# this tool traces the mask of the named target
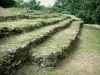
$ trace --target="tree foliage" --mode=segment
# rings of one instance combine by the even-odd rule
[[[33,10],[31,9],[38,10],[39,8],[40,2],[36,2],[36,0],[30,0],[29,3],[29,9],[30,9]]]
[[[39,10],[43,7],[40,5],[40,1],[33,0],[29,0],[26,2],[25,2],[22,0],[17,0],[17,6],[19,7],[26,8],[32,10]]]
[[[16,4],[14,0],[0,0],[0,6],[4,7],[5,8],[14,6]]]
[[[100,25],[100,0],[56,0],[56,1],[53,7],[53,10],[57,10],[56,11],[70,14],[75,15],[81,18],[86,22],[84,23],[99,23]]]

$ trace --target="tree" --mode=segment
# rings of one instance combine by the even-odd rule
[[[53,9],[59,12],[63,12],[69,14],[75,15],[81,18],[86,22],[84,23],[96,23],[100,24],[100,0],[56,0],[55,5],[54,3]]]
[[[19,7],[24,7],[22,5],[24,2],[24,0],[15,0],[16,2],[16,6]]]
[[[40,8],[40,1],[37,2],[36,0],[30,0],[28,4],[29,4],[29,9],[34,10],[32,9],[36,10],[39,10]]]
[[[32,10],[39,10],[43,7],[40,5],[40,1],[37,2],[36,0],[30,0],[26,2],[25,2],[22,0],[17,0],[17,6],[24,8],[26,8]]]
[[[3,8],[11,7],[16,5],[16,2],[13,0],[0,0],[0,6],[5,7]]]
[[[29,3],[29,8],[31,9],[35,9],[36,4],[36,0],[30,0]]]

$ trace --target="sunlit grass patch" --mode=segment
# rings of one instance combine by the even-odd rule
[[[95,52],[100,53],[100,28],[97,28],[100,26],[96,26],[92,24],[85,24],[84,27],[81,39],[82,41],[81,40],[82,45],[80,49],[87,51]]]

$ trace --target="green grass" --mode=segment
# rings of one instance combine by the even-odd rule
[[[71,74],[75,75],[73,74],[77,75],[82,74],[89,75],[87,74],[98,75],[100,74],[99,67],[98,68],[99,64],[98,63],[100,62],[99,57],[100,59],[100,28],[97,27],[99,26],[95,26],[90,24],[85,24],[81,34],[80,37],[80,39],[81,37],[80,42],[78,46],[78,50],[75,51],[76,52],[71,54],[73,55],[68,57],[64,60],[67,62],[62,61],[61,63],[64,62],[64,64],[60,67],[53,68],[53,69],[49,67],[50,68],[42,68],[31,65],[24,66],[20,69],[18,70],[16,75],[73,75]],[[79,53],[82,52],[84,53]],[[96,55],[98,54],[99,56]],[[92,71],[90,70],[93,69]],[[92,56],[91,54],[92,52]],[[77,59],[76,57],[77,55]],[[77,52],[78,51],[78,54]],[[87,70],[84,70],[85,69]]]
[[[68,18],[67,20],[64,19],[68,17],[66,16],[68,15],[63,15],[59,13],[51,13],[36,11],[35,11],[31,13],[25,11],[27,10],[16,8],[11,8],[3,9],[5,8],[0,8],[0,21],[4,21],[5,22],[0,22],[0,26],[1,32],[0,30],[0,35],[2,35],[2,28],[4,28],[4,32],[3,33],[9,32],[7,34],[14,30],[14,29],[19,30],[15,28],[23,29],[22,30],[26,32],[25,33],[16,35],[12,35],[1,39],[0,42],[0,72],[4,70],[4,72],[11,72],[9,71],[16,68],[14,67],[18,67],[23,64],[23,60],[26,64],[25,60],[26,62],[28,59],[27,57],[29,56],[28,52],[30,49],[30,47],[34,47],[33,49],[36,49],[32,52],[36,51],[35,54],[40,57],[41,55],[47,51],[49,53],[53,52],[53,50],[56,51],[60,51],[64,48],[68,48],[65,46],[68,46],[70,42],[69,40],[72,39],[74,40],[75,35],[73,34],[77,34],[78,31],[73,31],[78,29],[76,28],[79,28],[79,25],[72,26],[68,29],[66,30],[62,30],[68,27],[69,25],[73,20],[74,19]],[[49,37],[50,39],[48,41],[44,42],[44,43],[42,42],[48,39]],[[41,46],[42,45],[45,47],[41,48],[43,47],[36,48],[39,47],[37,45]],[[27,32],[25,31],[29,31],[27,30],[33,30],[35,31]],[[76,18],[71,16],[73,18],[77,20]],[[59,23],[57,22],[62,21],[64,22],[62,22]],[[5,29],[8,28],[7,32]],[[38,30],[31,29],[34,28]],[[43,43],[43,44],[39,45],[40,43]],[[62,20],[66,20],[65,21],[64,21]],[[48,50],[43,50],[46,49]],[[75,24],[77,24],[76,22]],[[66,33],[66,37],[65,35]],[[55,24],[56,23],[58,24]],[[40,29],[37,29],[38,28]],[[54,35],[55,34],[57,35]],[[71,38],[72,37],[74,38]],[[36,50],[37,49],[37,52]],[[42,50],[44,51],[41,51]]]
[[[11,38],[4,38],[8,40],[7,41],[5,40],[6,41],[3,40],[0,44],[4,44],[2,45],[7,44],[19,44],[23,43],[27,40],[28,42],[31,38],[31,40],[35,38],[36,40],[37,37],[41,37],[42,36],[46,33],[49,32],[55,28],[59,26],[60,26],[60,27],[64,25],[61,25],[62,21],[60,24],[53,25],[44,27],[34,31],[23,34],[18,35],[10,37]],[[67,22],[69,22],[71,20],[69,19]],[[16,41],[15,42],[15,40],[16,40]]]
[[[34,10],[33,9],[32,12],[31,11],[31,10],[27,10],[20,8],[4,8],[0,7],[0,16],[12,16],[21,14],[29,16],[38,17],[54,17],[52,16],[57,17],[61,15],[60,13],[50,13],[50,14],[46,12],[41,11],[43,12]],[[32,13],[30,13],[29,12],[30,12]],[[28,12],[27,12],[27,11],[28,11]]]
[[[25,15],[37,17],[48,17],[46,18],[51,17],[59,17],[61,15],[63,14],[55,13],[50,13],[52,14],[47,13],[38,15],[38,13],[24,13]]]
[[[46,12],[33,10],[28,10],[22,13],[28,13],[37,15],[46,14]]]
[[[87,51],[100,53],[100,30],[99,26],[97,26],[89,24],[85,24],[84,26],[84,30],[83,34],[86,35],[81,38],[83,39],[82,42],[83,43],[85,44],[82,44],[82,48],[80,49]]]
[[[63,15],[69,16],[74,19],[77,20],[81,20],[81,18],[79,18],[73,15],[65,14]]]
[[[2,22],[7,21],[13,21],[21,19],[28,19],[41,18],[47,18],[58,17],[62,15],[63,14],[57,13],[50,13],[52,14],[47,13],[39,15],[35,15],[39,13],[39,11],[35,11],[34,13],[29,13],[25,12],[26,10],[19,8],[11,8],[5,9],[0,7],[0,20],[1,22],[4,21]],[[23,12],[22,13],[22,11],[23,11]],[[41,13],[42,13],[42,12],[41,11]]]
[[[68,46],[69,48],[71,41],[72,43],[73,39],[74,41],[79,31],[80,27],[80,22],[76,21],[77,22],[73,22],[69,28],[57,33],[57,34],[51,37],[50,39],[43,43],[38,46],[36,46],[36,47],[31,49],[33,53],[33,57],[34,55],[36,59],[42,58],[40,57],[43,56],[45,57],[45,55],[49,55],[48,56],[52,54],[53,52],[55,56],[54,55],[55,59],[54,60],[58,59],[55,57],[59,57],[55,54],[58,52],[61,52],[60,56],[61,54],[62,56],[62,52],[64,49],[68,49]]]
[[[45,19],[43,18],[33,19],[29,20],[25,19],[17,21],[9,22],[1,22],[0,25],[0,35],[1,37],[14,34],[18,34],[24,32],[32,31],[39,28],[46,26],[48,26],[52,24],[56,24],[56,23],[64,20],[68,18],[67,17],[61,16],[62,17],[50,18]]]
[[[1,7],[0,8],[0,16],[9,16],[18,15],[20,13],[12,11],[5,9]]]
[[[78,30],[80,25],[78,23],[80,22],[76,23],[78,22],[73,22],[69,28],[57,33],[57,34],[53,36],[45,42],[36,47],[32,49],[33,53],[34,51],[36,56],[38,54],[40,57],[41,55],[45,50],[47,53],[47,54],[52,53],[50,52],[61,51],[63,47],[67,47],[69,42],[70,42],[70,39],[73,39],[77,33],[77,29]],[[54,71],[52,70],[55,70],[49,67],[50,68],[42,68],[31,65],[26,65],[28,66],[25,66],[20,69],[19,70],[16,75],[53,75],[51,74],[55,75],[57,75],[53,73]]]
[[[28,20],[26,19],[21,20],[17,21],[9,22],[2,22],[0,23],[0,27],[4,27],[13,28],[17,27],[20,28],[28,26],[31,26],[29,25],[33,26],[41,22],[41,21],[46,22],[50,22],[58,20],[63,20],[65,18],[63,17],[59,17],[55,18],[51,18],[45,19],[41,18]]]
[[[58,24],[45,27],[42,28],[34,31],[35,32],[30,32],[25,34],[17,35],[19,36],[14,36],[2,39],[0,42],[1,42],[0,45],[0,49],[1,47],[0,52],[0,71],[2,71],[4,75],[4,72],[10,72],[8,71],[12,69],[13,68],[14,70],[17,63],[18,67],[19,66],[23,64],[22,60],[23,61],[25,62],[23,63],[27,63],[25,61],[27,60],[28,62],[27,56],[28,58],[30,57],[28,53],[27,55],[27,53],[29,49],[29,47],[38,45],[40,43],[48,38],[52,35],[68,26],[72,20],[73,19],[70,19],[59,23]],[[8,68],[6,67],[9,67],[12,66],[12,68]],[[11,55],[13,54],[14,52],[14,55]],[[9,52],[11,53],[10,55]],[[10,65],[7,64],[12,64]]]
[[[4,10],[10,11],[16,13],[21,13],[26,12],[26,9],[13,7],[11,8],[7,8]]]
[[[39,29],[28,33],[18,35],[9,37],[8,38],[4,38],[1,40],[0,41],[1,42],[0,45],[1,48],[0,53],[0,58],[2,58],[4,54],[7,54],[5,53],[12,49],[13,50],[14,48],[14,50],[18,48],[23,46],[24,44],[26,46],[29,42],[33,42],[37,41],[40,42],[37,40],[41,39],[41,41],[45,40],[43,39],[42,38],[46,36],[54,35],[52,34],[56,32],[59,31],[54,29],[60,29],[60,31],[63,27],[67,26],[65,25],[67,24],[71,21],[73,20],[70,19],[62,22],[61,22],[58,24],[45,27]],[[46,39],[48,37],[44,38]]]

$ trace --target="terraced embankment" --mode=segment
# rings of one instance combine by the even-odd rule
[[[6,9],[0,7],[0,22],[7,21],[13,21],[23,19],[31,19],[40,18],[44,18],[57,17],[61,16],[63,14],[57,13],[56,14],[50,13],[52,14],[47,13],[43,13],[41,12],[41,14],[40,13],[40,12],[33,12],[31,13],[25,12],[23,9],[24,13],[22,11],[18,11],[18,8],[16,12],[15,13],[15,9],[11,11],[10,10],[6,10]],[[40,15],[35,15],[38,14],[40,14]]]
[[[36,62],[37,63],[39,63],[37,64],[44,67],[47,66],[55,66],[60,58],[64,57],[69,50],[70,47],[73,46],[79,33],[82,23],[83,22],[78,21],[74,21],[76,22],[73,22],[69,28],[57,33],[57,34],[53,36],[44,43],[43,43],[36,47],[31,49],[30,52],[31,50],[33,54],[32,54]]]
[[[16,72],[16,75],[99,75],[100,73],[100,37],[99,39],[100,35],[100,26],[97,25],[96,28],[94,24],[93,26],[91,25],[86,25],[88,24],[84,25],[83,29],[82,30],[81,35],[79,35],[80,40],[77,43],[76,47],[71,49],[75,50],[65,57],[64,60],[60,61],[55,68],[43,68],[37,67],[32,64],[30,65],[26,65],[20,69],[18,69],[20,70]]]
[[[5,74],[5,73],[9,75],[9,73],[13,71],[16,67],[17,66],[21,65],[21,64],[25,63],[26,59],[27,61],[29,56],[30,56],[29,54],[29,50],[31,46],[35,46],[42,42],[48,38],[52,36],[50,35],[52,35],[61,30],[69,26],[70,24],[70,23],[74,20],[70,18],[66,20],[57,24],[44,27],[34,31],[23,34],[18,35],[14,36],[11,36],[7,38],[3,38],[0,42],[1,42],[0,45],[0,50],[1,48],[0,52],[1,56],[0,54],[0,61],[1,59],[0,64],[0,68],[1,74]]]
[[[30,20],[25,19],[23,20],[11,22],[1,22],[0,25],[0,35],[1,39],[2,37],[14,34],[17,34],[25,32],[32,31],[38,28],[45,27],[43,26],[48,26],[52,24],[55,24],[59,22],[68,19],[66,18],[71,18],[66,16],[60,16],[62,17],[52,18],[44,19],[42,18]]]
[[[42,13],[42,15],[38,15],[28,14],[27,13],[25,14],[19,13],[21,14],[17,14],[8,16],[0,16],[0,22],[9,21],[13,21],[23,19],[30,19],[41,18],[45,18],[58,17],[62,15],[60,14],[55,14],[57,15],[53,14],[47,14],[43,15]]]
[[[8,18],[0,18],[2,19],[0,20],[5,22],[0,22],[0,75],[15,75],[15,72],[24,65],[28,63],[33,63],[39,66],[46,67],[55,67],[61,59],[62,59],[69,53],[67,52],[71,52],[70,49],[71,48],[76,44],[78,34],[80,33],[83,22],[78,19],[75,17],[64,14],[54,13],[46,13],[45,15],[41,14],[38,15],[37,13],[35,16],[35,13],[25,13],[25,16],[19,16],[20,14],[16,14],[19,15],[17,16],[15,14],[11,15],[5,15],[5,17],[8,17]],[[9,18],[9,16],[14,16],[12,17]],[[15,19],[18,18],[18,20]],[[34,17],[35,19],[32,18]],[[15,15],[16,17],[14,17]],[[14,21],[15,20],[17,21]],[[8,36],[9,35],[11,36]]]

